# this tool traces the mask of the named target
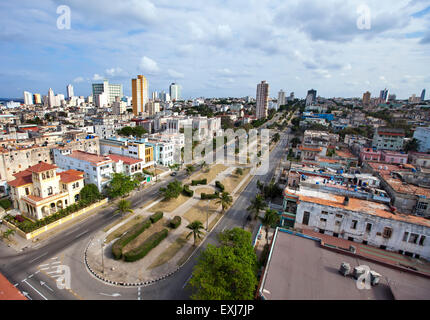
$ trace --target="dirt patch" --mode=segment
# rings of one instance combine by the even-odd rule
[[[194,195],[201,195],[201,193],[212,194],[216,191],[215,190],[214,188],[206,187],[202,187],[197,189],[196,189],[194,193]]]
[[[220,182],[224,185],[226,193],[227,192],[232,193],[233,191],[237,186],[244,178],[250,172],[250,168],[244,168],[243,170],[243,174],[241,175],[236,174],[235,171],[222,181]]]
[[[125,246],[123,249],[123,253],[125,253],[138,247],[149,237],[153,234],[161,231],[168,226],[168,221],[164,218],[161,219],[154,224],[153,224],[136,238]]]
[[[211,166],[208,172],[200,173],[196,176],[191,178],[193,179],[191,180],[197,180],[204,179],[206,178],[208,183],[209,183],[216,178],[218,174],[226,170],[227,168],[229,168],[222,164],[216,164],[212,166]]]
[[[213,214],[215,214],[220,205],[216,203],[216,199],[209,201],[209,205],[207,204],[207,200],[202,200],[197,203],[183,215],[183,219],[184,218],[191,223],[192,222],[197,220],[200,221],[206,225],[207,216],[207,212],[209,217]]]
[[[167,200],[167,201],[163,200],[159,202],[150,208],[149,207],[148,211],[153,212],[161,211],[166,212],[171,212],[190,199],[192,198],[188,197],[187,197],[181,194],[180,194],[178,198],[174,199]]]
[[[176,240],[164,251],[160,254],[157,258],[148,268],[148,269],[152,269],[162,265],[166,263],[174,257],[182,248],[187,242],[186,237],[188,233],[189,232],[184,232],[183,234],[176,238]]]

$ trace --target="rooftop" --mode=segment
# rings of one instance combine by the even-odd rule
[[[320,239],[311,237],[301,234],[294,234],[277,229],[272,245],[270,258],[265,269],[259,291],[266,300],[300,299],[315,300],[381,300],[404,299],[430,299],[430,279],[379,263],[370,259],[363,259],[359,256],[355,256],[340,249],[331,249],[323,244]],[[366,265],[381,275],[380,283],[370,289],[357,289],[356,280],[349,276],[343,277],[338,270],[342,262],[348,262],[352,268],[361,265]]]
[[[97,166],[100,165],[111,163],[113,162],[110,158],[91,153],[86,152],[78,150],[74,150],[69,156],[68,154],[69,157],[84,161],[90,162],[92,164]]]
[[[0,301],[3,300],[27,300],[19,290],[8,281],[6,277],[4,277],[0,272]]]
[[[137,164],[138,163],[143,162],[143,160],[138,158],[133,158],[120,155],[114,154],[109,154],[108,157],[112,160],[116,162],[120,161],[120,160],[129,165]]]

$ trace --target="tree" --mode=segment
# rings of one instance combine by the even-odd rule
[[[182,184],[183,183],[175,179],[174,181],[169,183],[166,188],[160,188],[160,191],[163,195],[165,200],[169,200],[173,198],[178,198],[181,193],[183,189]]]
[[[114,212],[115,216],[117,214],[121,214],[122,217],[125,213],[132,212],[134,211],[131,209],[131,205],[130,201],[128,201],[124,199],[123,199],[118,202],[117,210]]]
[[[251,205],[246,209],[249,211],[253,212],[254,214],[254,219],[257,219],[259,212],[267,207],[267,205],[262,195],[258,194],[251,202]]]
[[[193,171],[194,173],[195,169],[193,165],[187,165],[186,168],[187,175],[190,176],[192,173]]]
[[[191,232],[187,235],[186,239],[187,239],[192,235],[193,235],[194,241],[194,247],[196,244],[196,240],[197,238],[201,239],[201,235],[204,233],[200,230],[203,229],[204,229],[203,223],[197,220],[187,226],[187,228],[191,230]]]
[[[290,141],[292,145],[294,148],[299,144],[301,143],[300,139],[297,137],[295,137]]]
[[[280,134],[279,133],[275,133],[273,137],[272,136],[272,141],[276,143],[277,142],[280,140]]]
[[[222,213],[224,213],[227,208],[232,204],[233,200],[232,196],[227,192],[222,192],[221,196],[220,197],[216,202],[216,204],[221,204],[222,206]]]
[[[81,190],[79,194],[79,199],[85,203],[89,204],[93,203],[102,198],[102,196],[97,187],[95,184],[86,184]]]
[[[237,175],[243,175],[243,171],[242,168],[237,168],[235,172]]]
[[[122,173],[114,173],[109,185],[107,189],[107,193],[110,198],[115,198],[119,196],[122,196],[129,193],[137,187],[139,183],[135,180],[130,177]]]
[[[219,235],[221,246],[217,247],[210,244],[201,255],[197,264],[194,269],[191,280],[189,282],[194,291],[191,298],[195,300],[252,300],[258,283],[257,276],[257,271],[258,267],[256,254],[252,246],[251,234],[239,228],[225,231]]]
[[[279,223],[279,216],[277,212],[275,210],[267,209],[265,214],[264,217],[259,217],[261,221],[263,226],[265,227],[266,233],[266,241],[268,245],[268,236],[269,228]]]
[[[412,138],[414,139],[409,140],[406,144],[404,149],[406,152],[413,151],[418,151],[420,146],[420,140],[419,142],[416,138]]]

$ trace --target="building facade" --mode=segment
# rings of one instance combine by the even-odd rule
[[[145,112],[145,107],[149,100],[148,95],[148,86],[147,79],[142,75],[138,75],[136,79],[132,79],[132,106],[134,115],[138,115]]]
[[[262,81],[261,83],[257,85],[256,100],[256,118],[259,119],[263,118],[267,118],[268,114],[269,92],[269,84],[265,82],[267,81]]]

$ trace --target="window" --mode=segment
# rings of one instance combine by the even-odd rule
[[[29,189],[27,188],[25,188],[25,191],[26,195],[29,195]]]
[[[350,241],[354,241],[354,238],[352,237],[348,237],[349,242]]]
[[[422,235],[419,241],[419,245],[422,246],[424,246],[424,243],[426,236]]]
[[[324,218],[320,218],[321,223],[322,222],[326,222],[328,220]]]
[[[326,211],[321,211],[321,214],[324,215],[328,215],[328,212]]]
[[[52,195],[53,193],[53,189],[54,188],[50,187],[48,189],[48,195]]]
[[[392,233],[392,229],[388,227],[385,227],[383,231],[383,237],[388,239],[389,238],[391,237]]]
[[[343,218],[343,215],[339,214],[334,215],[337,217],[335,218]]]
[[[351,229],[354,229],[355,230],[357,226],[358,221],[356,220],[352,220]]]
[[[417,234],[411,233],[410,238],[409,236],[409,241],[407,242],[411,243],[416,244],[418,240],[419,235]]]
[[[335,221],[335,226],[340,226],[341,225],[341,221]]]
[[[405,232],[403,237],[402,241],[406,242],[408,238],[409,234],[409,232]]]
[[[417,208],[419,210],[427,210],[428,205],[427,203],[419,202],[418,201]]]
[[[371,232],[372,226],[372,224],[371,223],[367,223],[366,226],[366,232]]]
[[[334,238],[335,237],[339,237],[339,234],[337,233],[333,233]]]
[[[310,224],[309,223],[310,212],[305,211],[304,214],[302,222],[302,224],[306,225]]]

